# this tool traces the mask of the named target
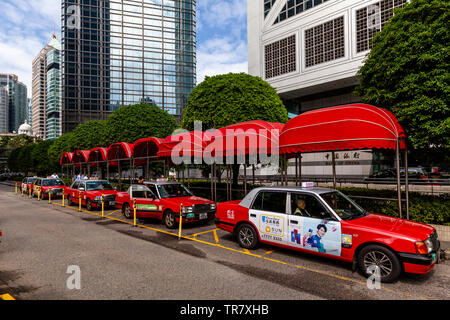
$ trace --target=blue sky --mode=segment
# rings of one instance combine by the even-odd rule
[[[32,60],[37,54],[49,41],[52,33],[56,30],[59,37],[60,31],[60,14],[61,0],[0,0],[0,73],[13,73],[19,75],[19,80],[25,83],[28,87],[29,97],[31,97],[31,68]],[[246,0],[197,0],[197,82],[201,82],[205,75],[213,75],[231,72],[247,72],[247,44],[246,21]]]

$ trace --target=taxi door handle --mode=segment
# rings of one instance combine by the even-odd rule
[[[250,214],[250,216],[256,218],[257,217],[256,214]]]
[[[292,220],[290,220],[290,223],[293,224],[298,224],[298,221]]]

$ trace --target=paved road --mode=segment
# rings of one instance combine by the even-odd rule
[[[138,223],[141,227],[135,228],[118,212],[108,211],[106,219],[102,220],[98,211],[80,213],[75,208],[61,207],[60,200],[50,206],[47,201],[32,200],[15,196],[12,188],[0,185],[0,226],[4,234],[0,247],[0,295],[8,294],[17,299],[195,299],[203,300],[214,299],[236,300],[261,299],[290,300],[351,299],[449,299],[450,275],[448,262],[437,266],[433,272],[426,276],[404,275],[395,284],[384,284],[380,290],[369,290],[366,285],[366,279],[357,273],[352,273],[350,265],[343,263],[280,249],[270,246],[263,246],[252,252],[242,250],[229,234],[215,228],[214,224],[186,226],[182,233],[184,237],[180,242],[174,233],[152,219]],[[71,290],[67,288],[68,266],[79,266],[81,273],[81,290]]]

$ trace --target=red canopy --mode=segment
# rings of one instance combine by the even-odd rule
[[[133,157],[136,159],[135,162],[136,166],[145,165],[147,162],[148,158],[153,157],[157,157],[160,146],[163,140],[159,138],[150,137],[152,138],[147,138],[141,139],[135,142],[134,147]]]
[[[99,162],[103,162],[106,161],[108,148],[105,148],[98,147],[91,150],[90,153],[88,160],[91,166],[97,166]]]
[[[64,152],[60,159],[60,165],[63,165],[72,163],[72,161],[74,153],[65,152],[65,154]]]
[[[201,158],[203,154],[203,150],[205,146],[205,142],[203,140],[203,132],[197,131],[190,132],[185,132],[168,137],[161,142],[160,148],[158,153],[158,157],[165,158],[170,158],[173,153],[180,156],[200,157]]]
[[[107,154],[107,160],[109,161],[109,165],[113,166],[117,166],[118,164],[118,160],[122,160],[131,159],[133,155],[134,145],[129,143],[119,142],[121,143],[115,143],[111,145],[108,149]]]
[[[79,150],[75,151],[73,156],[72,163],[73,163],[78,167],[83,163],[87,163],[89,158],[90,152],[91,151],[83,150]]]
[[[211,151],[214,143],[214,152],[212,152],[212,156],[214,156],[218,153],[223,155],[224,157],[248,155],[251,154],[260,154],[262,153],[271,154],[272,148],[278,151],[279,135],[284,126],[282,123],[271,123],[259,120],[255,120],[231,125],[224,128],[219,129],[214,133],[210,133],[213,137],[209,143],[208,141],[209,151]]]
[[[280,136],[280,154],[284,154],[293,155],[299,153],[345,150],[380,148],[389,149],[396,149],[396,143],[398,138],[400,138],[400,149],[406,148],[405,140],[406,136],[404,131],[393,114],[386,110],[372,106],[363,104],[353,104],[316,110],[307,112],[293,119],[286,124]]]

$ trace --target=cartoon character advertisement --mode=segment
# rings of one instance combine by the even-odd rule
[[[341,227],[340,223],[335,221],[321,220],[309,218],[302,218],[298,225],[295,225],[290,228],[290,242],[292,246],[299,247],[305,249],[327,254],[340,256],[341,252]]]

